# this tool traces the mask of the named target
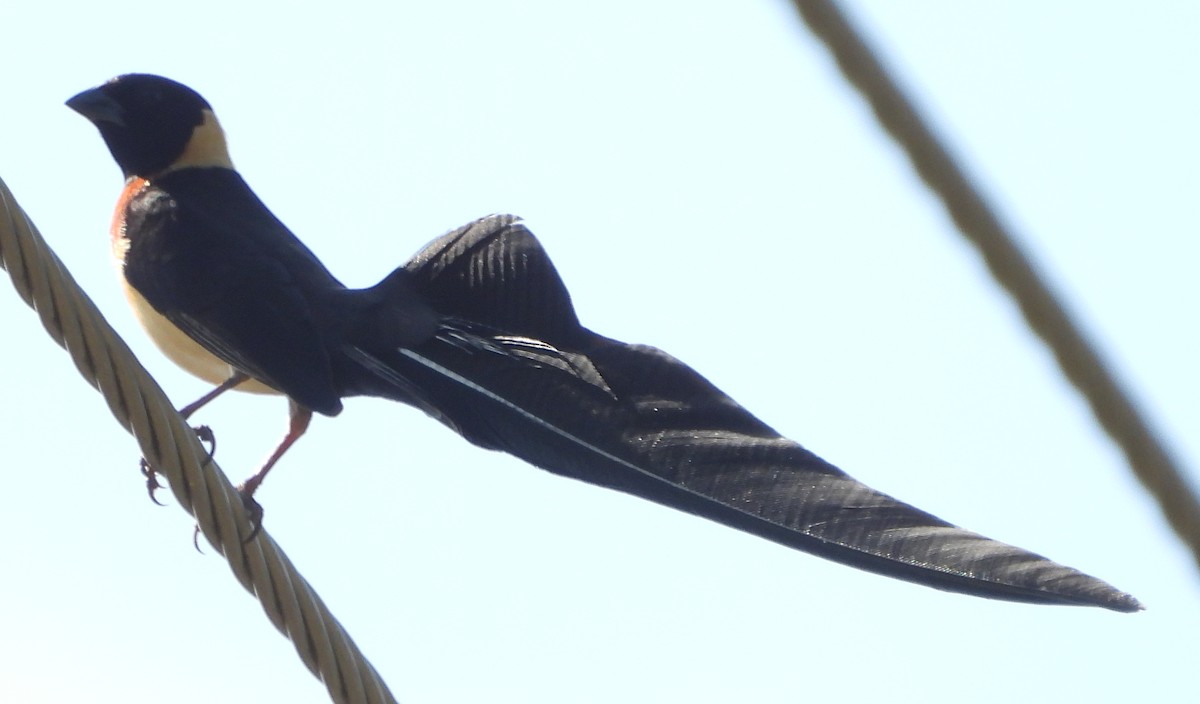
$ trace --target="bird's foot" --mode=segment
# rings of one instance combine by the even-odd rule
[[[241,498],[251,527],[251,533],[243,540],[244,544],[252,542],[261,531],[264,512],[262,506],[252,497],[258,483],[252,484],[248,481],[236,487]]]
[[[261,505],[253,497],[253,490],[248,491],[245,483],[238,486],[237,490],[242,500],[251,529],[249,536],[243,540],[243,544],[247,544],[253,541],[261,531],[264,511]],[[194,527],[193,544],[198,553],[204,554],[199,543],[201,532],[199,524]]]
[[[165,505],[156,498],[155,492],[162,487],[158,480],[158,473],[145,458],[141,458],[139,462],[139,469],[142,475],[145,477],[147,489],[150,500],[160,506]]]
[[[158,481],[159,473],[144,456],[139,461],[139,470],[146,480],[146,485],[149,497],[153,502],[161,506],[165,505],[157,499],[155,492],[164,486]],[[207,455],[201,466],[206,466],[213,461],[216,445],[215,435],[210,427],[202,425],[194,427],[193,430],[200,441],[207,445]]]
[[[209,426],[204,425],[194,426],[193,430],[196,434],[197,438],[203,443],[208,445],[207,452],[207,456],[202,466],[206,466],[211,463],[214,457],[216,448],[216,443],[215,434]]]

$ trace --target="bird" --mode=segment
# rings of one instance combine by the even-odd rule
[[[306,431],[314,413],[336,417],[350,397],[381,397],[416,407],[478,447],[507,453],[553,473],[633,495],[853,567],[950,592],[1034,604],[1089,605],[1127,613],[1143,608],[1137,599],[1097,578],[1017,547],[965,530],[870,487],[768,426],[682,361],[656,348],[607,338],[580,323],[567,288],[542,245],[519,217],[503,213],[482,217],[435,239],[371,288],[348,288],[269,210],[232,165],[225,134],[211,106],[198,92],[165,76],[124,74],[72,97],[65,104],[95,125],[125,179],[109,232],[127,298],[150,337],[172,362],[213,385],[213,390],[180,411],[186,417],[229,390],[283,395],[289,406],[288,431],[262,467],[239,487],[256,534],[263,512],[253,495],[266,475]]]

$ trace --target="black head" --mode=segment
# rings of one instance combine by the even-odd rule
[[[146,74],[126,74],[113,79],[98,87],[80,93],[67,101],[66,105],[90,120],[99,130],[110,151],[126,177],[135,176],[149,176],[165,170],[182,156],[196,128],[205,124],[205,111],[211,116],[211,108],[204,98],[187,86],[163,77]]]

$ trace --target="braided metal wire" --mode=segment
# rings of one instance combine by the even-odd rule
[[[1192,552],[1194,560],[1200,566],[1200,505],[1181,467],[1076,322],[1056,296],[996,212],[974,186],[962,167],[958,164],[834,0],[792,0],[802,19],[830,51],[847,81],[857,88],[872,108],[880,124],[905,151],[919,176],[941,201],[962,235],[977,248],[996,281],[1014,298],[1030,328],[1040,336],[1053,353],[1063,373],[1086,399],[1097,421],[1122,450],[1134,474],[1156,500],[1172,528]]]
[[[164,476],[180,505],[194,517],[203,535],[227,560],[237,580],[259,599],[269,620],[292,641],[301,660],[324,684],[336,704],[383,704],[395,701],[383,681],[315,592],[265,530],[249,544],[241,541],[250,532],[241,498],[198,441],[195,433],[175,410],[167,397],[76,283],[0,179],[0,264],[9,274],[19,295],[38,313],[49,335],[67,350],[82,376],[102,393],[116,419],[136,438],[146,460]]]

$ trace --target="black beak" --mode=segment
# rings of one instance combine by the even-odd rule
[[[120,127],[125,125],[124,116],[125,112],[121,105],[106,94],[99,88],[94,88],[82,92],[66,101],[66,105],[80,114],[99,127],[103,122]]]

